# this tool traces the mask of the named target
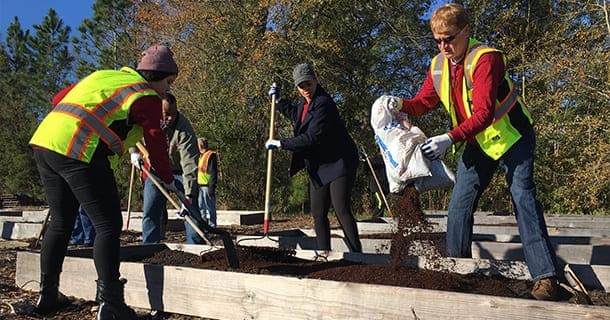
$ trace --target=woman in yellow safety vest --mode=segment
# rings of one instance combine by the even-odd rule
[[[120,233],[122,228],[122,216],[118,192],[113,172],[118,162],[118,158],[143,137],[146,143],[155,172],[170,191],[175,189],[167,152],[167,139],[161,127],[161,96],[165,94],[177,77],[178,68],[169,47],[156,45],[144,50],[136,70],[126,67],[119,70],[99,70],[58,93],[53,100],[53,108],[42,121],[30,141],[49,205],[51,219],[41,245],[40,265],[41,271],[40,295],[35,310],[42,315],[50,314],[69,302],[58,290],[60,274],[68,243],[80,204],[92,220],[97,234],[94,243],[94,260],[97,273],[97,298],[100,303],[97,319],[136,319],[135,312],[124,303],[124,289],[125,279],[120,279],[119,268]],[[140,166],[139,153],[131,159],[135,165]]]
[[[422,146],[422,152],[431,160],[436,160],[450,147],[455,144],[466,145],[458,163],[457,177],[449,205],[446,240],[447,255],[451,257],[472,257],[473,215],[481,195],[489,184],[498,166],[502,166],[511,194],[521,238],[525,259],[532,277],[536,282],[531,294],[537,299],[554,300],[559,298],[556,255],[549,241],[542,209],[536,198],[536,190],[533,178],[535,139],[532,119],[506,71],[505,58],[499,50],[491,48],[470,37],[470,21],[464,8],[460,4],[450,3],[439,7],[433,14],[430,21],[431,30],[441,53],[433,58],[428,74],[420,91],[411,99],[386,96],[386,106],[393,111],[401,111],[413,116],[424,114],[441,102],[450,115],[453,127],[449,132],[431,137]]]

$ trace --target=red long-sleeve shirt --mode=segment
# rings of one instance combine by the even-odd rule
[[[464,60],[457,64],[450,63],[451,80],[451,98],[456,110],[458,126],[452,129],[449,134],[454,142],[468,141],[470,143],[476,144],[475,136],[492,124],[499,85],[503,78],[505,71],[502,55],[496,52],[490,52],[482,55],[478,61],[473,74],[473,83],[472,102],[473,108],[471,117],[467,118],[462,97],[462,86],[464,79]],[[404,99],[401,111],[413,116],[419,116],[432,109],[439,103],[440,99],[435,90],[432,77],[429,70],[427,76],[419,92],[411,99]]]
[[[143,134],[147,149],[150,155],[149,160],[154,168],[156,175],[166,182],[173,182],[173,176],[169,160],[167,139],[166,135],[159,125],[162,123],[162,104],[161,99],[157,96],[144,96],[134,101],[129,111],[129,123],[140,125],[143,129]],[[52,100],[53,106],[56,106],[68,93],[77,83],[63,89],[56,94]]]

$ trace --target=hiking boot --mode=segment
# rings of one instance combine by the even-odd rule
[[[37,301],[34,311],[38,314],[43,316],[48,315],[58,310],[69,303],[68,298],[59,291],[59,274],[47,274],[41,273],[40,290],[40,295]]]
[[[134,320],[138,318],[134,310],[125,304],[124,299],[124,286],[127,281],[124,278],[119,280],[109,281],[97,280],[97,291],[96,298],[100,303],[96,320]]]
[[[557,301],[559,298],[559,285],[558,281],[556,277],[549,277],[536,281],[532,290],[531,294],[534,298],[538,300]]]

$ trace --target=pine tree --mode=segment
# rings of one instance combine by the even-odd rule
[[[8,27],[5,40],[0,49],[0,87],[3,93],[3,110],[0,114],[0,140],[3,144],[3,150],[0,154],[0,190],[4,193],[26,193],[34,195],[42,195],[36,167],[27,144],[37,122],[36,115],[31,111],[32,102],[31,98],[36,90],[34,85],[35,77],[31,74],[34,69],[31,62],[32,53],[28,45],[29,31],[22,29],[19,21],[16,17]]]
[[[76,73],[77,77],[81,78],[98,69],[118,69],[123,66],[134,66],[138,56],[138,47],[136,43],[136,38],[133,33],[133,12],[134,8],[131,0],[97,0],[93,5],[93,17],[85,19],[78,28],[79,36],[72,39],[75,53],[79,58]]]
[[[52,98],[59,90],[69,84],[69,80],[68,76],[72,73],[72,65],[74,59],[70,53],[69,47],[69,43],[70,26],[64,26],[63,20],[58,17],[55,9],[49,9],[47,16],[45,16],[41,24],[34,24],[33,26],[35,33],[28,38],[28,44],[31,54],[31,63],[33,72],[35,88],[30,107],[35,111],[40,111],[43,115],[49,110]]]

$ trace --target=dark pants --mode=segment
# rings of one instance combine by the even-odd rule
[[[50,211],[50,220],[41,245],[41,272],[47,274],[58,274],[61,270],[69,239],[73,228],[80,204],[87,213],[95,228],[96,234],[94,243],[93,256],[98,278],[105,281],[115,281],[119,279],[119,268],[120,234],[122,226],[122,217],[117,188],[113,173],[106,158],[93,160],[90,164],[69,158],[54,152],[36,149],[34,155],[43,184]]]
[[[317,189],[316,189],[310,181],[310,192],[311,210],[314,221],[314,227],[316,234],[316,239],[319,250],[330,250],[330,227],[328,217],[328,213],[331,203],[336,213],[339,222],[344,232],[347,245],[351,252],[361,252],[362,248],[358,233],[356,221],[352,213],[351,202],[350,198],[355,178],[355,173],[348,176],[341,177]]]

